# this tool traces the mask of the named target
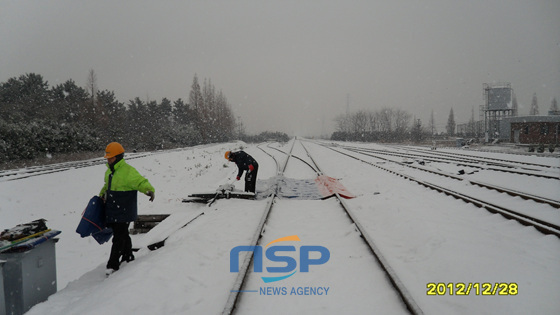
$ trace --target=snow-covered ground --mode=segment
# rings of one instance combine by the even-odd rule
[[[80,238],[75,230],[87,201],[101,189],[106,165],[98,165],[11,181],[0,181],[0,230],[41,218],[47,219],[48,227],[63,231],[56,246],[58,293],[31,309],[28,314],[218,314],[224,309],[238,273],[230,272],[230,250],[238,245],[249,245],[264,211],[267,200],[218,200],[211,206],[181,202],[189,193],[213,191],[220,185],[234,181],[237,168],[222,157],[225,151],[243,149],[259,161],[259,180],[266,180],[276,176],[276,164],[272,158],[255,145],[240,143],[225,143],[159,153],[128,161],[156,187],[156,200],[151,204],[146,196],[139,195],[139,213],[172,215],[150,234],[133,236],[134,246],[147,245],[164,226],[178,226],[203,213],[185,228],[173,233],[162,248],[152,252],[144,247],[135,255],[137,259],[106,279],[104,272],[111,244],[98,245],[92,238]],[[326,175],[336,178],[357,197],[346,201],[425,314],[558,314],[560,310],[560,239],[555,236],[545,236],[534,229],[438,193],[315,144],[303,142]],[[264,283],[260,276],[272,276],[267,272],[251,274],[246,283],[237,310],[239,314],[401,314],[407,311],[353,225],[334,199],[321,200],[295,200],[284,198],[274,205],[260,243],[263,248],[270,242],[285,236],[298,235],[300,240],[281,244],[294,246],[317,245],[328,249],[331,257],[325,264],[310,266],[309,272],[300,272],[298,251],[291,255],[298,264],[295,274],[287,279],[272,283]],[[305,163],[292,159],[287,166],[284,177],[298,179],[313,179],[315,175]],[[560,181],[530,178],[531,191],[545,191],[548,197],[560,191]],[[517,177],[488,175],[477,171],[476,180],[517,187],[524,185],[507,183]],[[283,163],[285,155],[262,144],[262,149]],[[469,295],[457,295],[461,283],[473,285]],[[300,143],[295,142],[293,154],[306,159]],[[288,263],[283,260],[264,264],[283,268]],[[291,143],[270,145],[285,151],[290,150]],[[554,166],[560,166],[559,158],[543,158]],[[445,294],[429,295],[432,284]],[[515,159],[535,161],[533,156],[516,156]],[[241,181],[235,183],[238,190],[244,189]],[[499,153],[486,153],[495,156],[510,157]],[[492,292],[497,283],[499,290]]]

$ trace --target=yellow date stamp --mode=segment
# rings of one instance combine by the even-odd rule
[[[455,295],[459,296],[470,295],[502,295],[512,296],[518,294],[519,287],[517,283],[507,283],[503,282],[499,283],[495,283],[483,282],[485,283],[473,282],[466,283],[458,282],[443,283],[427,283],[427,295],[435,295],[439,296],[446,295]]]

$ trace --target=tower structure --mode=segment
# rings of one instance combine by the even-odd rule
[[[484,123],[485,138],[487,142],[491,139],[500,138],[500,124],[504,118],[513,117],[517,116],[517,109],[516,102],[513,101],[514,97],[513,90],[510,83],[497,83],[491,84],[483,83],[483,94],[484,102],[480,109],[480,118]]]

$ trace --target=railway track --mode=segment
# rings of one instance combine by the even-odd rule
[[[358,152],[366,152],[374,154],[412,159],[420,159],[431,162],[452,163],[461,166],[494,171],[510,173],[520,175],[524,175],[550,179],[560,180],[560,168],[557,174],[547,174],[541,169],[535,168],[537,164],[530,164],[534,168],[530,168],[526,166],[519,166],[518,162],[511,161],[508,163],[493,161],[489,161],[486,159],[482,159],[463,157],[436,156],[429,154],[418,154],[404,153],[386,150],[360,148],[347,146],[341,146],[342,148],[352,150]],[[553,168],[549,166],[538,164],[540,167]],[[528,163],[523,163],[528,165]]]
[[[0,171],[0,181],[10,181],[23,179],[43,175],[67,171],[69,170],[105,164],[107,159],[101,158],[93,159],[84,161],[68,162],[54,164],[48,165],[31,167],[27,168],[11,170]],[[145,157],[154,154],[153,152],[149,152],[145,153],[133,153],[126,156],[126,160],[130,160]]]
[[[532,163],[524,161],[517,161],[509,159],[502,159],[489,157],[473,156],[467,153],[468,151],[461,153],[445,152],[418,147],[402,146],[396,146],[404,150],[408,150],[418,152],[425,153],[437,156],[447,156],[465,158],[472,158],[476,160],[483,161],[489,161],[493,162],[515,164],[529,166],[539,167],[560,170],[560,166],[555,166],[544,164],[536,163]],[[483,151],[481,152],[496,153],[489,151]],[[526,156],[526,154],[518,154],[516,155]]]
[[[188,278],[178,278],[171,288],[183,289],[191,300],[180,305],[182,310],[192,310],[199,306],[197,314],[211,305],[214,311],[206,313],[265,313],[386,313],[370,305],[389,304],[394,312],[413,313],[396,292],[387,276],[373,280],[366,278],[374,289],[359,290],[361,298],[352,299],[355,291],[345,291],[374,268],[377,273],[384,273],[364,240],[373,236],[388,260],[393,265],[424,312],[431,314],[465,312],[475,313],[519,310],[522,303],[531,301],[531,309],[542,309],[543,301],[553,310],[557,286],[546,281],[550,278],[548,270],[555,271],[554,253],[558,246],[556,238],[545,237],[499,216],[490,216],[482,210],[433,192],[367,165],[363,161],[379,163],[372,157],[361,156],[364,161],[337,154],[330,149],[305,143],[303,147],[298,143],[287,153],[290,146],[259,145],[256,153],[266,177],[274,177],[273,169],[282,175],[287,170],[304,171],[305,164],[314,165],[318,162],[320,167],[308,167],[318,174],[325,172],[343,179],[349,188],[361,197],[350,201],[335,198],[300,203],[280,198],[247,202],[243,201],[216,203],[197,225],[176,234],[176,248],[169,246],[165,249],[178,253],[174,255],[164,254],[159,257],[175,257],[182,261],[161,260],[148,256],[146,260],[138,259],[129,271],[145,269],[152,263],[166,263],[164,271],[171,265],[177,266],[177,272],[170,279],[184,271],[186,266],[191,274]],[[306,244],[319,244],[327,246],[333,254],[329,263],[322,266],[312,266],[309,274],[295,274],[289,285],[332,285],[329,295],[320,297],[274,297],[242,292],[262,284],[260,277],[253,272],[252,259],[239,255],[246,274],[240,279],[237,274],[227,273],[227,252],[236,245],[248,243],[253,239],[264,248],[272,236],[287,231],[286,227],[297,219],[309,219],[309,225],[295,224],[298,228],[307,227],[306,233],[297,233]],[[482,289],[485,284],[508,282],[525,291],[540,287],[540,299],[533,302],[522,295],[509,297],[471,292],[470,296],[456,296],[458,291],[448,287],[460,282],[479,282]],[[320,225],[328,220],[331,224],[329,237],[339,242],[339,235],[350,235],[345,241],[352,241],[349,250],[341,254],[339,248],[328,243]],[[387,291],[396,299],[372,303],[379,291]],[[150,273],[148,284],[153,284],[160,279],[160,273]],[[222,237],[202,247],[198,241],[204,239],[212,239]],[[344,265],[334,262],[335,256],[344,256]],[[170,296],[166,290],[170,285],[161,285],[162,295]],[[443,187],[448,179],[437,180],[433,182]],[[430,295],[430,284],[437,288],[436,295]],[[167,299],[158,309],[169,310]],[[354,263],[362,259],[362,269],[356,269]],[[358,157],[358,153],[339,149],[345,153]],[[358,217],[357,223],[350,223],[353,213]],[[342,203],[350,205],[349,212],[344,211]],[[140,305],[158,305],[153,300]],[[218,178],[232,170],[225,168]],[[313,203],[323,208],[311,210]],[[285,212],[294,217],[288,222]],[[439,293],[439,288],[448,289],[446,293]],[[311,171],[300,178],[310,178]],[[317,238],[311,239],[311,234],[320,234]],[[314,283],[309,282],[307,276],[314,278]],[[79,289],[84,282],[80,282],[75,286]],[[337,212],[336,222],[331,214]],[[214,246],[225,241],[227,245]],[[276,162],[268,160],[265,153]],[[171,294],[171,299],[181,296]],[[232,294],[237,296],[230,302]],[[132,305],[129,310],[138,309]],[[262,211],[266,203],[267,211]],[[514,300],[516,305],[509,307]],[[341,304],[341,308],[332,307]]]
[[[400,298],[407,310],[412,314],[424,314],[394,270],[389,264],[373,240],[359,221],[351,209],[340,195],[335,194],[336,202],[347,216],[365,244],[389,280],[396,293]],[[250,252],[245,258],[237,278],[230,292],[231,292],[222,314],[231,314],[236,312],[241,295],[240,294],[244,292],[244,288],[251,274],[249,270],[253,260],[253,252]],[[285,152],[277,148],[272,147],[268,144],[268,148],[281,152],[286,155],[286,159],[277,172],[279,176],[282,176],[291,158],[297,159],[310,167],[317,176],[325,175],[300,140],[299,142],[307,155],[307,159],[297,156],[292,153],[295,144],[297,140],[294,140],[289,152]],[[277,197],[277,193],[272,193],[267,202],[266,208],[253,236],[252,242],[250,246],[258,246],[263,234],[265,225],[269,225],[268,220]],[[275,160],[277,166],[280,165],[277,159],[271,154],[259,146],[260,149]]]
[[[245,284],[249,272],[249,268],[253,259],[254,251],[249,251],[242,263],[237,277],[234,283],[222,314],[233,314],[239,300],[243,285]],[[264,226],[267,221],[273,206],[274,200],[277,196],[275,191],[268,199],[264,212],[252,237],[251,246],[257,246],[262,235]],[[277,174],[281,175],[286,167],[289,159],[288,157],[282,167],[280,167],[279,162],[273,156],[269,154],[274,160],[277,166]],[[293,143],[292,148],[293,150]]]
[[[434,183],[419,179],[412,176],[381,165],[377,163],[370,162],[337,148],[330,146],[319,144],[333,151],[357,160],[364,163],[388,172],[450,196],[485,209],[493,213],[498,213],[507,218],[515,220],[526,226],[532,226],[544,234],[550,234],[560,237],[560,227],[559,225],[503,206],[496,203],[450,189]],[[556,208],[560,207],[558,201],[540,197],[528,194],[477,182],[471,182],[471,184],[506,193],[511,196],[518,196],[522,198],[546,204]],[[418,167],[396,162],[361,150],[356,150],[344,146],[344,150],[380,159],[386,162],[391,162],[429,172],[437,175],[444,176],[458,180],[464,179],[452,175],[435,172]]]
[[[418,170],[445,177],[460,181],[464,181],[477,186],[504,193],[514,197],[519,197],[526,200],[531,200],[540,203],[547,204],[556,208],[560,208],[560,201],[519,191],[498,186],[478,181],[465,179],[464,177],[427,168],[423,166],[400,162],[385,158],[368,151],[359,150],[349,147],[345,147],[346,150],[354,152],[379,159],[409,168]]]

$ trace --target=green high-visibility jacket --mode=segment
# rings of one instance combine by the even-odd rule
[[[155,192],[154,188],[147,179],[142,176],[135,168],[126,163],[124,159],[117,162],[113,167],[114,173],[107,163],[108,168],[105,174],[105,183],[100,192],[100,196],[105,196],[105,212],[107,223],[118,222],[131,222],[137,219],[137,191],[144,193],[150,191]]]

